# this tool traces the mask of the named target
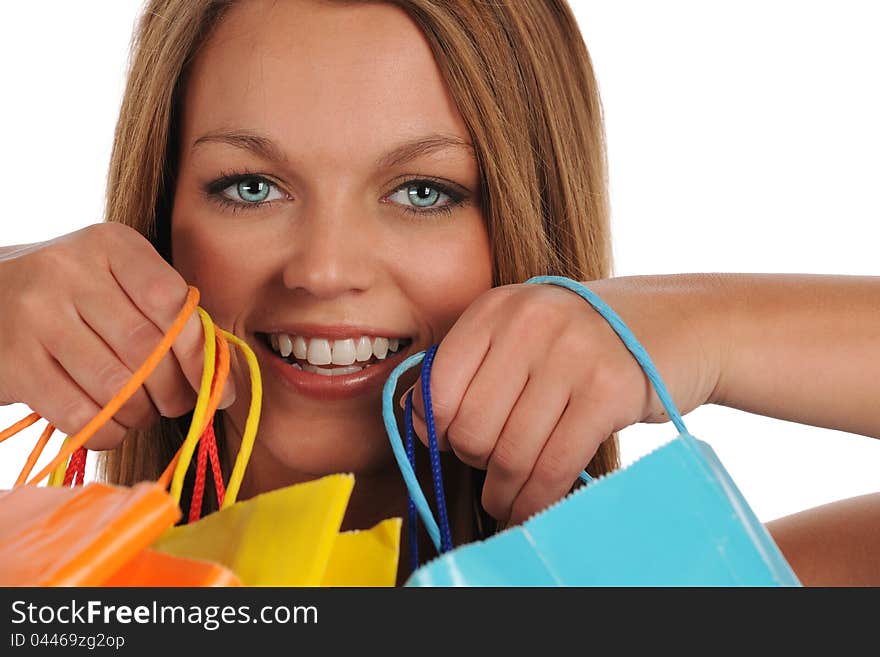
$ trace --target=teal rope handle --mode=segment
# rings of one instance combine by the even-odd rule
[[[648,353],[616,313],[595,293],[577,281],[559,276],[538,276],[526,280],[525,284],[551,284],[566,288],[582,297],[605,319],[640,365],[651,383],[669,417],[681,435],[690,436],[670,395]],[[383,419],[393,452],[409,493],[438,553],[442,552],[440,531],[408,458],[398,428],[394,410],[393,397],[398,382],[403,373],[419,365],[426,355],[423,350],[408,357],[392,371],[383,388],[382,405]],[[588,484],[593,479],[584,471],[578,477]]]
[[[411,498],[437,551],[441,553],[441,537],[439,528],[417,479],[413,468],[408,459],[402,439],[398,430],[394,407],[393,397],[399,379],[405,372],[419,365],[425,357],[425,350],[405,358],[391,373],[383,386],[382,405],[383,419],[395,458]]]

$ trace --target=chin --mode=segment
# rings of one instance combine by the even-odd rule
[[[305,437],[264,444],[265,456],[269,458],[281,469],[305,475],[310,479],[337,473],[369,474],[382,471],[396,466],[387,437],[383,431],[380,435],[370,435],[351,432],[332,439],[326,438],[309,438]]]

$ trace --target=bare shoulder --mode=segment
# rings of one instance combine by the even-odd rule
[[[766,527],[803,584],[807,586],[880,586],[880,492],[838,501],[810,509],[769,522]]]

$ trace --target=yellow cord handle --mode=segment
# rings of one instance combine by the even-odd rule
[[[222,329],[219,329],[223,337],[236,346],[242,351],[248,364],[251,388],[251,399],[247,418],[238,455],[232,471],[221,508],[226,508],[235,503],[245,471],[250,459],[260,420],[262,401],[262,392],[261,375],[257,358],[247,343],[236,336]]]
[[[227,487],[221,508],[226,508],[235,503],[251,454],[259,424],[262,401],[261,375],[257,358],[247,343],[231,333],[216,327],[222,338],[233,344],[243,352],[248,365],[252,392],[249,410],[238,454]],[[203,375],[196,407],[190,429],[177,455],[170,492],[174,499],[179,504],[186,473],[189,467],[198,441],[206,427],[206,403],[200,409],[200,402],[209,395],[213,366],[209,377]],[[213,325],[208,314],[199,308],[206,334],[206,344],[208,339],[207,335],[210,330],[213,336]],[[213,362],[213,355],[209,361],[206,345],[206,363]],[[215,391],[219,397],[219,391]]]
[[[197,400],[189,430],[181,447],[169,492],[175,501],[179,505],[185,476],[197,444],[205,428],[205,417],[211,390],[211,385],[215,369],[216,343],[214,324],[207,312],[201,308],[197,308],[202,324],[204,332],[204,365]]]
[[[69,461],[69,459],[61,462],[55,470],[51,474],[48,481],[48,486],[59,487],[63,485],[64,478]],[[64,438],[62,445],[62,450],[70,440],[70,436]]]

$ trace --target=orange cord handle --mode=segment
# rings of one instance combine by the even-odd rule
[[[18,486],[24,484],[42,452],[55,430],[55,426],[50,423],[44,430],[30,454],[15,483],[14,486]]]
[[[0,433],[0,444],[8,438],[16,434],[40,420],[42,418],[38,413],[34,412],[1,432]]]

